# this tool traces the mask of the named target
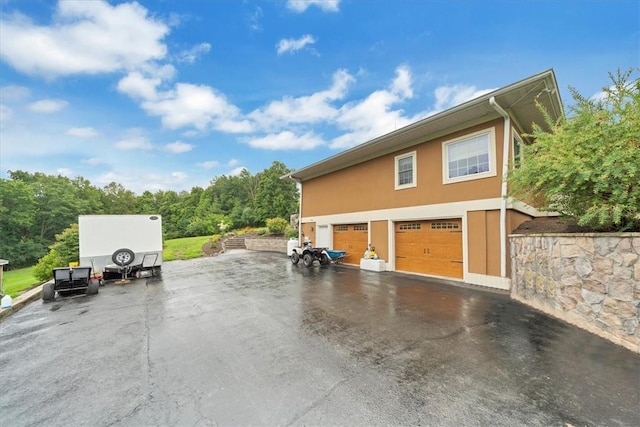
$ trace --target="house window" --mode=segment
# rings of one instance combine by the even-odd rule
[[[523,140],[514,130],[513,133],[513,147],[512,145],[513,167],[515,168],[519,168],[522,162],[522,158]]]
[[[395,190],[414,187],[416,186],[416,151],[395,157]]]
[[[496,175],[495,164],[495,142],[494,131],[493,128],[443,143],[444,179],[444,183],[450,183]]]

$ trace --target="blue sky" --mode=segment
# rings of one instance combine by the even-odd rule
[[[572,85],[584,96],[595,96],[608,81],[607,72],[640,66],[640,1],[548,1],[258,0],[140,0],[136,2],[92,0],[0,0],[0,177],[7,178],[7,170],[22,170],[83,177],[100,188],[114,181],[139,194],[146,190],[189,190],[194,186],[206,187],[216,176],[237,174],[244,167],[254,175],[278,160],[295,170],[487,92],[553,67],[565,106],[572,104],[567,88]]]

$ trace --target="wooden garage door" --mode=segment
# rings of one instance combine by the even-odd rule
[[[359,264],[360,260],[367,249],[368,245],[368,228],[367,224],[350,224],[348,225],[335,225],[333,228],[333,249],[346,251],[347,255],[343,260],[344,263],[353,264]]]
[[[463,278],[462,229],[461,219],[449,219],[447,220],[400,222],[395,224],[396,270],[426,274],[446,277]]]

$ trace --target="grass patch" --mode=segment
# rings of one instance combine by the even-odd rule
[[[33,267],[27,267],[20,269],[5,271],[3,274],[3,284],[2,288],[5,294],[7,294],[14,298],[20,294],[25,290],[41,283],[33,274]]]
[[[196,237],[191,237],[175,239],[165,240],[163,252],[163,261],[181,260],[202,257],[204,254],[202,249],[204,244],[213,239],[211,236],[198,236]]]
[[[204,244],[214,239],[210,236],[193,237],[164,240],[163,261],[168,261],[189,259],[201,257],[205,255],[202,249]],[[33,266],[4,272],[2,288],[3,292],[14,298],[21,294],[24,291],[43,282],[33,276]]]

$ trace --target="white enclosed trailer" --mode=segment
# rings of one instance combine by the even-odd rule
[[[162,221],[160,215],[82,215],[78,217],[79,233],[79,260],[81,266],[91,266],[96,274],[101,274],[105,279],[114,278],[123,275],[139,277],[143,272],[159,273],[162,263],[163,240],[162,235]]]

